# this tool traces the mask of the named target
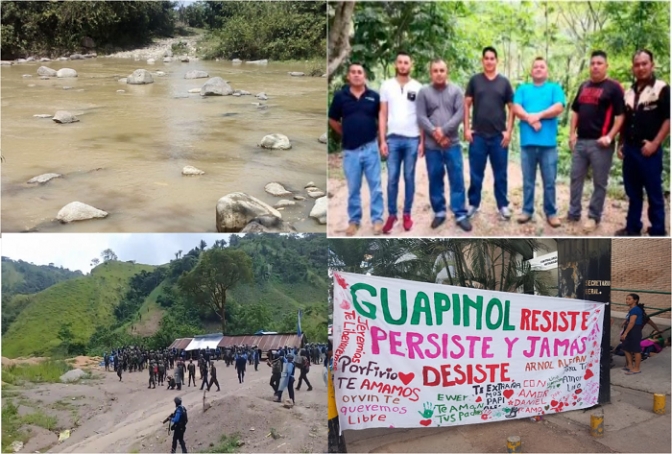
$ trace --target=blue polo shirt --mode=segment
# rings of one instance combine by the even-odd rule
[[[537,86],[532,83],[527,83],[518,87],[515,93],[514,99],[514,103],[522,106],[525,111],[529,113],[538,113],[548,108],[557,103],[561,103],[564,108],[566,103],[563,91],[559,84],[551,82],[546,82],[541,85]],[[557,146],[558,122],[558,117],[550,119],[541,119],[541,129],[537,132],[525,121],[519,121],[520,131],[520,145],[523,147],[530,146],[553,147]]]
[[[367,87],[359,99],[354,96],[350,90],[349,84],[335,93],[333,100],[329,109],[329,118],[341,122],[343,131],[342,138],[342,148],[345,150],[353,150],[375,140],[378,134],[378,117],[380,106],[380,98],[378,93],[372,90]]]

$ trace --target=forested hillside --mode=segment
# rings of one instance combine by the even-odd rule
[[[230,235],[229,241],[221,240],[210,246],[203,241],[188,252],[176,251],[174,260],[159,267],[109,260],[95,267],[90,275],[57,284],[41,292],[16,297],[25,308],[3,335],[3,355],[10,357],[34,355],[94,354],[120,344],[144,344],[155,348],[164,347],[176,338],[211,332],[222,332],[222,324],[227,334],[253,333],[261,329],[294,332],[297,328],[297,315],[300,308],[303,312],[302,327],[310,340],[326,340],[327,324],[327,287],[326,238],[322,235],[292,235],[284,236],[259,234],[242,236]],[[230,274],[241,274],[242,278],[225,292],[224,322],[220,319],[221,311],[213,309],[212,292],[202,290],[221,284],[222,278]]]

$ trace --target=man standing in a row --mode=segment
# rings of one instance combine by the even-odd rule
[[[670,88],[665,82],[654,77],[654,56],[649,50],[638,50],[633,57],[633,71],[636,81],[625,94],[625,116],[623,128],[619,137],[618,155],[623,161],[623,176],[625,189],[629,202],[626,227],[615,232],[619,236],[640,236],[642,230],[643,188],[647,193],[649,205],[648,215],[651,226],[648,233],[652,236],[665,236],[665,202],[662,183],[663,163],[663,151],[662,144],[669,134],[670,126]]]
[[[343,159],[343,169],[348,187],[348,209],[349,225],[345,233],[349,236],[353,236],[360,226],[362,215],[361,198],[360,194],[363,174],[366,178],[370,193],[370,213],[375,235],[381,234],[383,226],[383,199],[381,185],[381,169],[379,151],[377,140],[380,99],[377,93],[366,86],[366,75],[362,64],[352,63],[348,71],[348,85],[336,92],[329,110],[329,125],[342,137]]]

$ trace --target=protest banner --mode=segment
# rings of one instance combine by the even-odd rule
[[[383,427],[400,428],[450,426],[520,418],[591,407],[598,402],[601,330],[604,315],[603,304],[578,300],[491,291],[347,273],[334,273],[334,383],[341,430]]]

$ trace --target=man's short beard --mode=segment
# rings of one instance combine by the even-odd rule
[[[405,73],[400,72],[398,69],[395,69],[396,75],[401,76],[406,76],[410,75],[410,70],[409,70]]]

